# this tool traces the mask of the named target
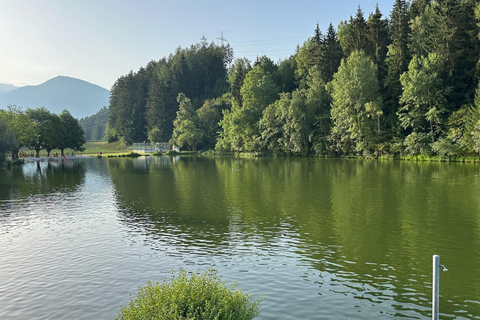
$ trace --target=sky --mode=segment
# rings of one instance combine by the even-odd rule
[[[0,82],[18,86],[37,85],[59,75],[77,78],[96,84],[107,89],[111,88],[116,79],[132,70],[136,71],[147,63],[167,56],[180,46],[184,48],[200,41],[203,35],[210,42],[220,43],[221,34],[232,47],[236,58],[246,57],[252,61],[258,56],[266,55],[275,61],[287,58],[294,53],[296,47],[312,36],[317,23],[324,34],[331,22],[336,30],[339,23],[355,15],[359,4],[366,18],[374,11],[377,3],[383,16],[389,16],[395,0],[299,0],[291,1],[275,0],[228,0],[224,1],[208,0],[0,0]]]

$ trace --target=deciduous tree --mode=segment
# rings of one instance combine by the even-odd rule
[[[79,125],[78,120],[73,117],[67,110],[63,110],[59,117],[61,126],[58,131],[60,135],[59,144],[55,147],[61,149],[61,155],[64,156],[64,149],[68,148],[78,152],[85,150],[83,146],[85,143],[84,132],[81,126]]]
[[[442,79],[439,78],[438,71],[444,63],[440,55],[434,53],[424,57],[414,56],[409,65],[408,71],[401,76],[401,80],[403,91],[401,98],[402,107],[399,109],[398,114],[400,123],[404,129],[410,128],[413,132],[429,132],[432,141],[433,143],[442,129],[443,115],[446,104],[445,91],[442,84]]]
[[[331,141],[336,151],[342,153],[347,154],[354,153],[358,154],[369,155],[372,151],[375,140],[376,122],[378,112],[381,111],[381,102],[374,64],[366,55],[363,51],[354,51],[348,59],[342,61],[342,63],[331,84],[332,97],[333,99],[331,113],[333,125],[331,136]]]

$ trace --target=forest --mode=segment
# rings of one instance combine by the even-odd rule
[[[104,133],[109,140],[121,139],[127,144],[144,141],[161,142],[165,141],[187,150],[214,150],[218,152],[248,152],[260,154],[381,157],[386,156],[468,157],[480,154],[480,91],[478,87],[480,48],[480,5],[474,0],[396,0],[388,17],[381,13],[378,6],[366,18],[361,8],[336,28],[331,24],[323,33],[317,24],[310,38],[296,48],[289,58],[275,62],[266,56],[257,57],[255,62],[234,55],[234,48],[210,43],[205,38],[187,48],[179,48],[168,56],[118,78],[111,89],[108,124]]]
[[[103,107],[96,113],[90,116],[79,119],[78,121],[80,125],[84,131],[85,140],[89,141],[94,140],[103,140],[105,135],[105,131],[106,125],[108,121],[109,116],[108,107]]]
[[[38,158],[41,150],[46,150],[49,157],[52,150],[57,149],[61,151],[63,157],[65,149],[71,149],[75,151],[84,151],[83,146],[85,142],[84,131],[77,121],[66,109],[58,115],[51,112],[44,107],[33,109],[22,110],[22,108],[13,105],[9,105],[6,110],[0,110],[0,165],[5,159],[6,153],[10,153],[13,160],[18,159],[20,150],[24,148],[30,149],[35,151],[35,157]]]

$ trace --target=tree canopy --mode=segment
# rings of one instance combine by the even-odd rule
[[[234,58],[233,47],[211,44],[204,39],[188,48],[179,48],[169,56],[149,63],[138,70],[119,77],[112,88],[109,109],[108,137],[118,137],[127,143],[151,139],[174,142],[186,149],[210,149],[238,152],[268,152],[281,154],[306,155],[312,154],[377,156],[381,154],[414,155],[466,156],[478,153],[478,103],[475,97],[478,84],[480,49],[479,41],[480,5],[474,0],[431,1],[427,0],[395,0],[388,21],[377,6],[366,16],[361,7],[348,19],[341,22],[336,31],[331,23],[323,33],[317,23],[311,37],[305,40],[289,58],[275,62],[266,56],[260,56],[253,62],[241,57]]]
[[[24,111],[19,107],[11,105],[5,110],[0,110],[0,146],[2,154],[0,158],[4,159],[4,153],[8,151],[11,155],[12,159],[18,158],[19,150],[25,147],[36,151],[36,157],[40,157],[40,150],[46,150],[48,157],[53,149],[60,149],[63,155],[65,149],[69,148],[75,151],[83,151],[83,144],[85,143],[84,132],[77,120],[65,109],[60,115],[53,114],[44,107],[33,109],[28,109]]]

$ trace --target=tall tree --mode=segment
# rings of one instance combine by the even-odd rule
[[[309,151],[311,124],[313,118],[309,115],[306,103],[305,90],[296,90],[292,93],[284,93],[280,94],[280,99],[267,107],[264,112],[259,124],[263,143],[265,147],[275,153],[282,152],[288,154],[307,155]]]
[[[367,55],[371,56],[372,52],[373,51],[369,42],[369,37],[368,33],[367,24],[364,17],[363,12],[359,6],[355,17],[350,17],[350,20],[341,22],[338,28],[338,35],[340,43],[344,53],[344,56],[348,57],[352,52],[361,50],[364,51]]]
[[[223,118],[220,122],[222,129],[216,148],[221,150],[244,151],[254,151],[259,149],[260,145],[260,135],[258,123],[262,116],[263,110],[277,99],[279,90],[275,83],[271,74],[263,69],[259,63],[246,75],[244,83],[241,89],[243,104],[241,108],[234,100],[231,110],[223,110]]]
[[[409,19],[407,20],[412,20],[424,13],[425,8],[431,3],[431,0],[413,0],[410,5],[408,9],[408,15]]]
[[[295,90],[298,86],[298,82],[296,78],[297,63],[295,55],[291,55],[290,57],[280,62],[278,69],[278,74],[280,81],[279,85],[280,89],[280,92],[291,92]]]
[[[305,87],[305,83],[309,70],[313,67],[319,66],[323,67],[324,63],[325,45],[325,40],[323,35],[320,30],[318,23],[314,32],[314,36],[306,40],[296,55],[297,69],[296,73],[300,81],[300,87],[303,88]]]
[[[35,129],[35,125],[30,118],[23,109],[14,105],[9,105],[6,110],[0,110],[7,122],[8,126],[9,135],[13,137],[13,143],[10,144],[10,151],[12,159],[18,159],[18,154],[20,149],[29,145],[30,141],[34,140],[35,135],[36,133]]]
[[[26,113],[32,122],[35,129],[35,134],[29,142],[28,141],[27,147],[36,151],[36,157],[39,157],[40,150],[46,149],[49,157],[50,151],[57,147],[60,143],[60,138],[57,132],[61,126],[60,120],[57,115],[50,113],[45,107],[41,107],[36,109],[27,109]]]
[[[149,85],[146,103],[145,118],[147,126],[147,130],[150,134],[153,130],[158,132],[157,139],[162,142],[168,141],[171,136],[171,133],[173,129],[174,109],[172,111],[171,105],[172,95],[169,91],[170,87],[170,75],[167,63],[164,59],[156,63]]]
[[[220,130],[219,122],[221,119],[222,114],[222,110],[228,109],[227,110],[231,109],[231,94],[226,94],[219,98],[206,100],[201,108],[197,109],[196,113],[198,118],[198,125],[199,129],[202,133],[202,141],[200,145],[202,149],[213,149],[215,146],[218,131]]]
[[[446,102],[445,93],[442,82],[438,74],[438,70],[444,65],[443,56],[431,52],[427,57],[422,57],[414,56],[410,62],[408,71],[401,76],[401,80],[403,91],[401,98],[402,107],[398,111],[399,120],[402,127],[417,133],[428,133],[433,143],[442,130],[443,114],[445,111]]]
[[[246,76],[244,83],[241,89],[243,103],[243,107],[252,111],[261,113],[267,106],[275,101],[278,97],[279,89],[275,83],[271,72],[264,69],[261,65],[256,65]]]
[[[280,98],[266,108],[263,112],[262,117],[259,122],[259,132],[260,130],[262,148],[270,151],[274,154],[279,154],[285,152],[283,141],[284,134],[283,131],[284,119],[283,115],[288,108],[291,102],[291,93],[281,93]]]
[[[443,15],[440,5],[436,1],[426,7],[423,13],[422,13],[410,22],[411,34],[409,47],[412,55],[422,56],[426,56],[431,53],[436,53],[448,58],[448,48],[451,43],[455,30],[449,27],[447,21],[447,17]]]
[[[64,149],[69,148],[78,152],[85,150],[83,146],[85,143],[84,133],[83,129],[79,124],[77,119],[75,119],[65,108],[59,116],[61,126],[58,131],[60,135],[61,134],[57,148],[61,149],[61,155],[64,156]]]
[[[368,38],[372,52],[371,53],[371,57],[374,63],[377,68],[377,80],[382,84],[387,72],[385,62],[387,52],[389,43],[388,25],[388,21],[386,19],[382,19],[382,15],[377,4],[375,9],[375,13],[371,14],[367,20]]]
[[[337,72],[339,65],[340,67],[341,60],[343,56],[342,49],[335,30],[332,24],[330,22],[325,38],[325,46],[323,60],[323,68],[321,68],[322,76],[323,81],[326,83],[330,82],[333,78],[334,73]]]
[[[408,7],[405,0],[395,0],[394,6],[390,16],[390,23],[389,27],[391,43],[388,47],[387,58],[386,56],[387,75],[385,79],[385,87],[386,91],[384,96],[385,106],[384,110],[388,128],[393,129],[395,128],[397,121],[396,113],[399,107],[399,100],[402,93],[402,87],[400,81],[400,76],[408,69],[408,65],[410,58],[408,47],[408,36],[409,32],[408,17]]]
[[[326,86],[319,68],[312,68],[307,79],[306,102],[310,120],[313,121],[311,131],[309,134],[309,138],[313,145],[313,148],[316,153],[328,153],[329,150],[328,139],[331,129],[331,97],[326,88]]]
[[[472,0],[457,1],[448,2],[443,6],[447,5],[452,8],[446,9],[447,13],[447,23],[449,28],[455,30],[448,48],[449,59],[447,69],[448,75],[446,78],[445,86],[451,88],[448,93],[447,97],[448,103],[448,110],[451,112],[459,109],[464,104],[473,105],[475,97],[475,91],[477,87],[476,66],[480,53],[480,42],[477,36],[479,30],[476,24],[475,17],[475,8],[478,1]]]
[[[179,109],[177,112],[177,116],[174,122],[174,128],[172,138],[169,144],[175,145],[182,148],[186,147],[190,149],[196,150],[198,145],[202,139],[201,132],[197,126],[198,120],[197,116],[190,100],[183,93],[179,93],[177,100],[179,104]]]
[[[363,51],[354,51],[347,60],[342,60],[342,63],[331,84],[332,97],[333,99],[331,111],[333,126],[331,134],[331,141],[335,150],[341,153],[348,154],[352,153],[368,155],[373,151],[376,133],[377,123],[377,118],[381,113],[381,99],[379,91],[378,82],[375,73],[375,67],[373,63]]]
[[[244,58],[240,58],[235,60],[235,61],[230,67],[228,74],[228,82],[230,85],[230,90],[232,94],[233,98],[240,107],[242,106],[242,98],[240,90],[243,85],[244,80],[246,75],[252,68],[248,59]]]
[[[135,77],[132,71],[125,76],[120,77],[113,85],[111,91],[109,109],[110,114],[109,123],[112,128],[116,131],[119,136],[123,137],[126,143],[132,143],[133,141],[135,129],[137,130],[134,126],[135,123],[132,117],[132,110],[135,103]]]

